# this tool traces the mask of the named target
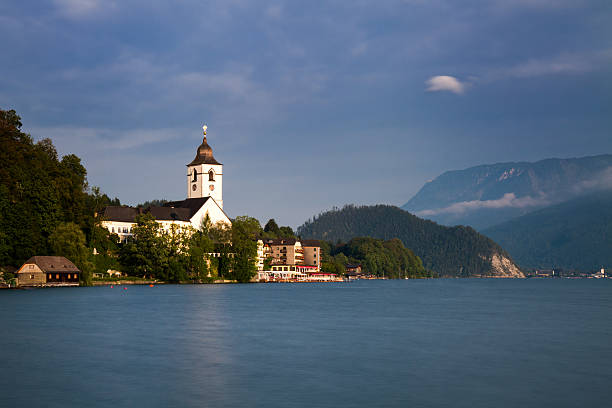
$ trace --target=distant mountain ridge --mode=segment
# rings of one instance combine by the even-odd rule
[[[524,275],[500,246],[487,237],[468,227],[446,227],[417,217],[397,207],[384,205],[374,206],[346,206],[342,209],[325,212],[308,221],[298,228],[298,235],[306,239],[321,239],[334,242],[339,240],[345,242],[356,237],[372,237],[386,240],[398,238],[422,260],[425,267],[436,272],[441,276],[456,277],[488,276],[505,277],[523,277]]]
[[[596,191],[612,187],[612,154],[566,159],[547,159],[532,163],[528,162],[515,162],[476,166],[464,170],[448,171],[424,185],[418,193],[400,208],[414,213],[419,216],[447,225],[468,225],[481,229],[503,222],[526,213]]]
[[[574,269],[584,272],[593,271],[603,267],[612,268],[612,191],[602,191],[578,198],[534,212],[487,229],[482,232],[493,239],[505,248],[520,266],[526,268],[551,268]]]

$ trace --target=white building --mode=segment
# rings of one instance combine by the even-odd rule
[[[187,229],[191,227],[199,229],[203,220],[207,214],[213,224],[220,223],[231,225],[231,221],[223,210],[222,186],[223,166],[213,157],[212,148],[208,145],[206,135],[206,126],[204,126],[204,136],[202,144],[197,149],[196,157],[188,164],[187,185],[187,200],[168,202],[163,207],[137,208],[125,206],[109,206],[104,209],[102,225],[112,233],[118,234],[121,242],[129,240],[132,236],[132,229],[137,215],[149,212],[162,226],[164,230],[169,231],[172,225]]]

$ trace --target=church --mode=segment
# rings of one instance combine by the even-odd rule
[[[191,227],[199,229],[203,220],[207,214],[213,224],[220,222],[231,226],[231,222],[223,209],[223,165],[214,158],[212,149],[207,141],[207,125],[203,127],[203,143],[198,147],[195,158],[187,165],[187,196],[186,200],[168,202],[161,207],[151,207],[147,208],[122,206],[109,206],[105,208],[102,217],[102,225],[110,232],[118,235],[120,242],[125,242],[133,238],[132,229],[136,222],[136,217],[141,214],[147,213],[151,214],[164,230],[169,231],[173,224],[181,229]]]

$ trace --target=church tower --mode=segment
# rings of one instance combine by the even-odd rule
[[[222,187],[223,165],[217,161],[213,156],[212,148],[208,145],[206,136],[207,132],[207,126],[203,125],[203,132],[204,137],[202,143],[198,148],[196,156],[192,162],[188,164],[187,184],[188,190],[187,199],[193,198],[212,197],[222,209],[223,208]]]

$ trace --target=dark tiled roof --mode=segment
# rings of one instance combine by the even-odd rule
[[[104,219],[109,221],[130,222],[135,222],[135,217],[142,213],[142,209],[138,208],[131,207],[125,206],[109,206],[104,209],[103,215]]]
[[[134,223],[138,214],[149,213],[157,220],[166,220],[189,221],[192,216],[201,206],[197,208],[194,212],[189,208],[182,208],[179,206],[174,206],[178,208],[172,208],[166,204],[162,207],[150,207],[146,209],[123,206],[110,206],[105,208],[103,214],[104,219],[109,221],[128,222]]]
[[[288,246],[294,245],[297,241],[296,239],[292,238],[284,238],[280,239],[263,239],[263,243],[270,245],[290,245]]]
[[[43,272],[80,272],[79,270],[71,261],[64,257],[58,256],[34,256],[26,261],[26,265],[32,263],[37,265]]]
[[[303,247],[320,247],[320,241],[318,240],[302,240],[301,243]]]
[[[185,209],[189,210],[189,219],[194,216],[197,212],[211,197],[202,197],[200,198],[195,198],[178,201],[169,202],[164,204],[164,207],[170,207],[176,209]]]
[[[156,220],[167,220],[186,221],[190,221],[191,215],[190,209],[186,208],[173,208],[163,206],[165,207],[150,207],[147,212],[151,213]]]
[[[187,165],[188,166],[196,165],[201,164],[212,164],[219,165],[222,163],[217,162],[213,155],[212,148],[208,144],[205,136],[202,143],[198,148],[196,156],[192,162]]]

